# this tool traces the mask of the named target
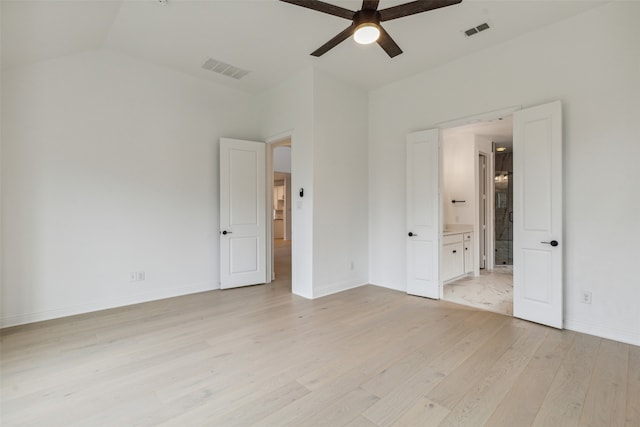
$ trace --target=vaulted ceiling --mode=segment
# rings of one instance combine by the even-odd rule
[[[341,79],[372,89],[535,30],[605,3],[601,1],[521,0],[463,0],[462,4],[386,22],[384,26],[403,50],[403,54],[391,59],[376,44],[361,46],[350,38],[320,58],[312,57],[310,53],[349,25],[349,21],[275,0],[225,0],[191,1],[184,0],[78,1],[48,1],[2,0],[1,5],[2,68],[6,69],[93,49],[106,48],[248,92],[257,92],[276,84],[297,71],[312,65]],[[246,77],[236,80],[200,68],[208,57],[251,71]],[[326,0],[331,3],[354,10],[360,9],[361,0]],[[488,22],[491,28],[472,37],[466,37],[463,30]],[[404,3],[409,0],[381,0],[380,9]]]

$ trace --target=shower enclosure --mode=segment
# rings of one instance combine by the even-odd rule
[[[494,226],[495,234],[495,265],[513,265],[513,184],[512,180],[513,168],[513,160],[511,148],[506,151],[495,153],[495,175],[494,179],[495,207],[495,222]]]

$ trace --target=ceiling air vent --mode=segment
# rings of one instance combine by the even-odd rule
[[[203,63],[202,68],[219,74],[239,80],[245,76],[250,72],[248,71],[231,65],[218,60],[211,58],[209,58]]]
[[[477,26],[464,31],[465,35],[468,37],[470,37],[477,34],[490,28],[489,24],[485,22]]]

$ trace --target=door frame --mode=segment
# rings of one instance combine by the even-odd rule
[[[477,261],[478,271],[482,268],[486,270],[492,269],[493,264],[491,254],[493,249],[493,245],[489,243],[492,239],[493,230],[492,223],[494,213],[491,209],[491,205],[493,200],[491,188],[491,183],[489,179],[492,168],[490,161],[492,157],[491,153],[487,153],[483,150],[478,150],[477,161],[477,170],[478,174],[476,184],[477,200],[479,201],[478,212],[478,226],[479,232],[482,225],[484,225],[484,234],[483,239],[478,232],[477,254],[478,252]],[[485,197],[484,204],[481,197],[482,181],[484,181]],[[484,171],[481,171],[481,159],[484,159]],[[484,254],[484,267],[481,268],[482,260]],[[484,243],[484,251],[479,250],[482,248],[481,241]],[[480,221],[482,216],[484,216],[484,224]],[[484,215],[479,215],[481,211]]]
[[[442,137],[444,129],[449,129],[496,119],[506,116],[513,115],[515,112],[523,109],[523,105],[515,105],[474,115],[437,123],[428,129],[435,128],[440,129],[440,144],[443,145]],[[478,170],[478,164],[477,157],[481,154],[485,154],[490,164],[490,168],[487,174],[487,179],[491,178],[495,167],[493,153],[487,153],[481,150],[475,149],[474,172],[476,179],[474,199],[476,207],[478,204],[479,187],[477,182]],[[479,263],[479,237],[474,238],[474,272],[478,271]],[[487,234],[491,233],[492,238],[488,241],[493,241],[493,220],[495,213],[491,202],[489,208],[490,221],[487,222],[490,226]],[[487,252],[491,251],[487,260],[490,267],[495,269],[493,252],[494,250],[493,243],[487,246]],[[442,233],[443,223],[444,199],[440,198],[440,228]],[[439,281],[439,298],[442,299],[444,295],[444,282],[441,278]],[[479,210],[475,208],[474,221],[474,226],[477,227],[479,223]],[[443,189],[442,170],[440,173],[439,191],[442,195]],[[494,194],[494,189],[492,184],[488,189],[490,194],[488,195],[493,202]],[[442,151],[441,149],[439,162],[442,163]],[[440,272],[442,269],[442,265],[440,265]],[[442,263],[442,256],[439,262]]]
[[[291,183],[293,183],[293,131],[287,131],[265,139],[266,147],[266,192],[267,200],[266,205],[267,213],[267,234],[269,241],[266,252],[267,263],[267,283],[271,283],[275,278],[274,238],[273,221],[273,191],[274,187],[273,182],[273,153],[275,148],[279,146],[291,146]],[[293,225],[295,213],[295,209],[292,208],[290,221],[292,225],[291,240],[293,240]],[[294,265],[295,253],[291,250],[291,267],[293,271]],[[292,270],[292,282],[294,276]]]

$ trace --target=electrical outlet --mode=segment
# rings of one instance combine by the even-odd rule
[[[144,281],[146,278],[145,272],[143,271],[136,271],[130,273],[129,278],[130,282]]]
[[[585,304],[591,304],[592,302],[592,292],[588,291],[582,291],[581,298],[581,302]]]

